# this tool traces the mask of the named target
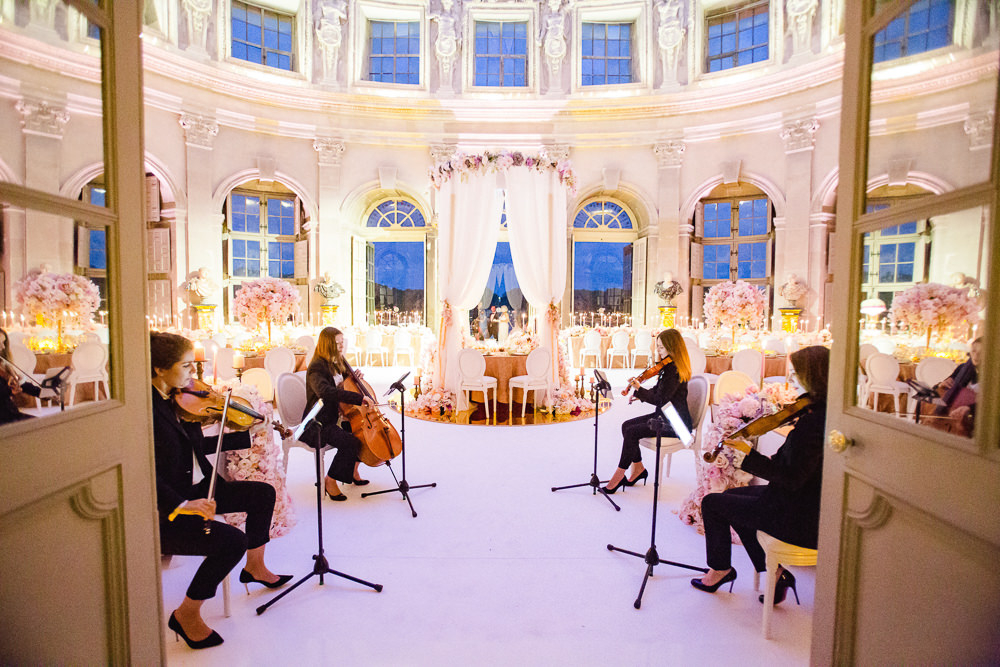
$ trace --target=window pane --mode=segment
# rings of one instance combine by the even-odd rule
[[[573,277],[574,293],[573,309],[578,312],[596,312],[600,308],[604,308],[606,312],[631,314],[632,266],[632,243],[596,242],[574,242],[574,273]]]
[[[375,284],[375,308],[379,310],[398,308],[400,312],[408,313],[415,311],[422,314],[424,307],[424,242],[408,242],[377,241],[373,242],[375,258],[373,270],[375,274],[369,277]]]

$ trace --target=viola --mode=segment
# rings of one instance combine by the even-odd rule
[[[402,449],[402,441],[398,432],[375,405],[369,406],[340,403],[341,414],[349,421],[352,433],[361,441],[360,461],[371,467],[376,467],[398,456]],[[377,404],[373,389],[344,361],[347,372],[342,387],[346,390],[353,391],[369,398],[373,403]]]
[[[800,398],[773,414],[763,416],[747,424],[725,438],[710,451],[703,453],[703,459],[709,463],[713,463],[722,451],[723,446],[731,446],[734,440],[761,436],[789,422],[797,417],[804,411],[813,404],[813,400],[807,395]]]
[[[221,419],[226,397],[216,391],[206,382],[193,378],[188,386],[173,395],[177,412],[180,419],[199,423],[204,425]],[[225,426],[235,431],[247,431],[255,422],[265,420],[264,416],[254,410],[248,400],[232,395]]]
[[[664,367],[674,360],[668,355],[656,363],[648,367],[637,376],[629,380],[625,389],[622,390],[621,395],[625,396],[629,393],[633,380],[641,383],[653,377],[657,376]]]

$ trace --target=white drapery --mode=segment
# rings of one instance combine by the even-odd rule
[[[567,254],[567,212],[566,191],[555,170],[536,171],[525,167],[512,167],[506,172],[507,194],[507,223],[513,263],[518,282],[526,299],[536,310],[540,345],[551,352],[550,389],[559,387],[558,314],[557,304],[562,300],[566,284]],[[551,391],[545,402],[551,405]]]
[[[463,334],[468,328],[468,311],[479,302],[491,270],[500,228],[501,202],[496,194],[497,182],[496,174],[487,172],[452,178],[442,185],[438,197],[438,283],[443,304],[436,362],[432,377],[434,385],[458,394],[458,409],[468,409],[463,393],[458,391],[460,380],[458,357],[462,347]]]

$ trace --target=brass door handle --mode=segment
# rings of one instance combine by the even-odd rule
[[[854,443],[838,430],[832,429],[828,435],[829,448],[836,453],[841,453]]]

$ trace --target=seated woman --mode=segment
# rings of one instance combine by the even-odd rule
[[[810,346],[794,352],[790,358],[799,382],[812,402],[797,418],[783,445],[770,459],[754,450],[745,441],[733,441],[736,449],[744,454],[739,465],[741,469],[769,481],[769,484],[735,488],[705,496],[702,505],[706,542],[708,574],[690,581],[694,587],[707,592],[715,592],[722,584],[735,581],[738,572],[731,565],[731,528],[737,532],[757,572],[766,571],[765,556],[756,534],[759,529],[782,541],[806,548],[816,549],[818,538],[829,357],[829,350],[821,346]],[[789,571],[779,568],[774,600],[776,604],[783,601],[789,588],[795,591],[795,579]]]
[[[40,395],[41,388],[31,382],[20,382],[20,371],[12,365],[7,334],[4,330],[0,328],[0,424],[32,418],[31,415],[21,413],[16,404],[14,397],[21,393],[36,397]],[[34,369],[20,369],[25,372],[29,372]]]
[[[222,638],[205,624],[199,613],[204,600],[214,597],[218,585],[246,553],[246,566],[240,573],[241,583],[259,583],[269,588],[278,588],[291,580],[291,575],[275,575],[263,562],[275,500],[275,488],[263,482],[230,482],[218,477],[213,501],[206,497],[214,470],[204,454],[207,446],[199,423],[179,420],[171,395],[191,381],[194,365],[193,345],[189,340],[175,334],[150,333],[154,444],[161,551],[165,555],[200,555],[205,557],[189,586],[183,602],[170,616],[168,626],[192,648],[199,649],[222,644]],[[214,519],[215,513],[247,512],[246,532]],[[228,450],[250,448],[249,433],[235,432],[224,436],[223,447]]]
[[[675,329],[668,329],[661,332],[656,339],[656,355],[658,360],[670,359],[658,373],[656,385],[650,389],[642,388],[637,379],[632,379],[629,386],[635,390],[629,402],[637,400],[654,405],[658,409],[650,414],[626,420],[622,425],[623,444],[619,464],[603,491],[613,493],[623,485],[632,486],[641,479],[645,481],[648,477],[648,471],[643,467],[639,440],[646,437],[653,437],[657,434],[649,427],[650,419],[661,414],[660,409],[669,402],[673,405],[688,428],[692,428],[692,419],[687,406],[687,383],[691,376],[690,363],[685,343],[680,333]],[[674,437],[674,433],[668,425],[663,437]],[[625,475],[631,465],[631,474]]]
[[[344,334],[334,327],[326,327],[319,334],[313,357],[306,374],[307,394],[307,404],[303,415],[307,415],[318,399],[323,399],[323,406],[317,417],[322,426],[321,443],[337,448],[337,452],[330,466],[324,482],[326,494],[334,501],[344,501],[348,498],[341,491],[337,482],[361,485],[369,484],[369,480],[359,478],[357,473],[361,443],[350,431],[346,421],[342,426],[339,403],[373,406],[373,401],[359,393],[343,389],[341,385],[347,372],[347,365],[343,356]],[[308,435],[303,438],[305,442],[312,444],[313,435]]]
[[[928,423],[933,427],[971,437],[973,428],[978,391],[978,369],[982,359],[983,337],[978,337],[971,343],[968,360],[956,367],[954,371],[934,388],[940,399]]]

